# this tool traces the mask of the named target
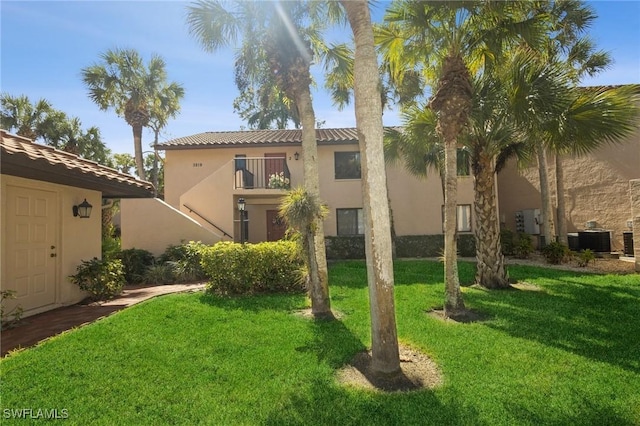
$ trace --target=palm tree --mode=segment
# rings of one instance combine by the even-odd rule
[[[315,236],[318,230],[318,224],[321,224],[327,214],[327,209],[316,196],[308,192],[306,189],[299,187],[289,191],[280,204],[279,214],[285,221],[289,229],[291,229],[299,233],[300,237],[300,247],[306,268],[306,283],[311,293],[313,290],[310,285],[313,280],[317,281],[321,278],[313,275],[319,270],[318,265],[312,263],[317,261],[315,254]],[[333,318],[333,314],[329,311],[324,313],[314,313],[314,317]]]
[[[557,201],[558,241],[563,244],[568,245],[568,239],[565,209],[562,158],[567,155],[576,156],[583,155],[596,149],[603,144],[621,142],[635,130],[635,124],[640,111],[637,103],[640,98],[640,85],[631,85],[615,87],[591,87],[583,88],[571,86],[569,94],[570,102],[563,113],[553,118],[549,124],[545,133],[544,142],[555,151],[555,180]]]
[[[242,82],[247,80],[260,81],[264,78],[264,68],[270,69],[272,76],[266,81],[274,84],[292,103],[302,126],[302,147],[304,187],[313,197],[319,198],[319,181],[317,165],[317,147],[315,129],[316,122],[311,97],[310,86],[312,82],[310,68],[313,55],[312,41],[320,39],[315,24],[318,20],[311,19],[312,23],[305,26],[305,20],[311,16],[312,11],[305,2],[285,2],[281,3],[236,1],[231,9],[226,9],[221,2],[213,0],[201,0],[189,6],[187,21],[190,31],[207,51],[212,52],[228,45],[235,45],[238,39],[242,37],[236,60],[236,80]],[[316,259],[307,261],[311,267],[318,267],[318,271],[310,270],[310,294],[313,315],[328,316],[330,312],[330,304],[323,224],[318,220],[314,243]]]
[[[520,152],[523,145],[519,139],[505,99],[504,92],[499,81],[491,78],[487,73],[474,80],[474,100],[469,127],[461,141],[465,145],[457,150],[458,168],[470,162],[474,177],[476,257],[477,261],[476,283],[488,288],[504,288],[509,286],[508,277],[500,245],[500,233],[498,228],[497,207],[495,196],[495,174],[510,156]],[[444,147],[436,131],[436,119],[434,111],[419,104],[403,109],[403,121],[405,125],[402,131],[388,130],[385,142],[385,153],[388,161],[401,160],[408,171],[417,176],[426,176],[429,169],[435,169],[440,175],[441,181],[444,186]]]
[[[592,7],[580,1],[565,2],[555,2],[550,5],[549,14],[552,18],[550,32],[555,37],[550,37],[544,57],[549,61],[560,62],[568,67],[568,76],[576,86],[584,75],[592,76],[607,68],[612,61],[609,53],[602,51],[597,51],[593,42],[585,33],[597,17]],[[555,159],[557,210],[557,236],[560,243],[567,245],[568,240],[564,196],[562,161],[562,156],[567,154],[567,150],[558,145],[551,148],[556,151]],[[547,210],[552,210],[548,187],[541,187],[542,197]],[[548,173],[548,169],[540,167],[538,172],[542,175]],[[570,143],[581,145],[583,141],[575,140]],[[562,145],[569,141],[557,141]],[[541,180],[549,181],[541,176]],[[550,229],[556,229],[550,225]]]
[[[110,151],[101,140],[99,129],[94,126],[84,131],[80,119],[76,117],[69,118],[64,112],[54,109],[48,101],[41,99],[32,105],[27,96],[14,97],[8,94],[3,94],[1,98],[2,110],[0,116],[0,126],[10,131],[15,130],[18,135],[34,140],[40,140],[50,146],[111,167]]]
[[[362,163],[362,177],[365,224],[365,246],[366,250],[372,337],[372,370],[378,373],[389,374],[400,374],[400,365],[395,314],[393,266],[390,220],[386,176],[380,172],[384,167],[382,108],[378,67],[369,7],[366,0],[341,0],[354,36],[355,46],[354,71],[354,87],[356,120]]]
[[[434,88],[429,104],[437,117],[436,129],[444,145],[445,207],[445,246],[444,250],[445,270],[445,316],[464,312],[464,303],[461,296],[456,259],[457,152],[462,142],[461,137],[469,126],[474,97],[472,74],[480,71],[489,72],[500,57],[503,50],[519,42],[536,43],[538,34],[538,17],[528,10],[529,6],[514,2],[447,2],[403,0],[392,3],[385,16],[386,25],[378,32],[378,39],[393,83],[401,87],[405,86],[403,79],[406,70],[421,70],[426,82],[431,82]]]
[[[102,62],[82,69],[82,78],[89,91],[89,98],[103,110],[114,108],[117,114],[124,119],[132,127],[134,142],[134,149],[137,173],[142,180],[146,179],[144,167],[142,144],[142,128],[148,126],[154,112],[153,108],[159,104],[157,100],[165,90],[164,96],[168,95],[167,91],[174,91],[169,96],[179,100],[184,96],[184,89],[177,83],[166,84],[167,77],[164,60],[160,56],[154,55],[146,66],[137,50],[130,49],[116,49],[101,54]]]
[[[51,105],[46,99],[41,99],[33,105],[26,95],[14,97],[7,93],[2,93],[0,100],[0,127],[9,131],[15,131],[17,135],[35,140],[43,136],[43,126],[47,117],[53,110]]]
[[[502,251],[496,196],[496,175],[510,157],[516,155],[521,159],[525,158],[526,146],[511,114],[505,93],[505,86],[500,78],[489,72],[477,77],[474,81],[475,96],[471,118],[471,123],[465,144],[470,153],[474,187],[475,238],[477,263],[475,282],[486,288],[497,289],[508,288],[510,285]]]
[[[161,130],[167,125],[170,118],[175,118],[180,110],[180,100],[184,95],[184,89],[176,83],[172,83],[165,86],[158,91],[158,95],[153,100],[150,117],[148,125],[154,132],[154,140],[153,145],[154,151],[152,173],[152,182],[154,186],[154,196],[157,197],[159,192],[158,158],[157,147]]]

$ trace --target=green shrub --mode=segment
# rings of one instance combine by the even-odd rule
[[[147,268],[144,277],[143,282],[146,284],[167,284],[175,282],[174,267],[173,262],[169,262],[165,263],[155,263]]]
[[[118,259],[112,259],[102,260],[95,258],[91,260],[82,262],[76,269],[76,274],[69,277],[72,283],[77,284],[81,290],[88,291],[94,300],[102,300],[109,299],[120,293],[126,281],[122,261]]]
[[[115,227],[110,224],[103,228],[102,245],[102,259],[108,259],[117,258],[121,250],[121,242],[120,238],[116,234]]]
[[[270,292],[298,292],[304,290],[304,285],[300,279],[300,271],[303,265],[295,242],[289,241],[278,241],[276,242],[265,242],[257,244],[240,244],[229,242],[221,242],[202,250],[202,267],[210,281],[207,287],[207,291],[215,293],[228,294],[248,294]]]
[[[143,249],[132,248],[121,251],[118,256],[118,259],[122,260],[126,282],[132,284],[138,284],[144,281],[147,269],[154,264],[154,257],[152,253]]]
[[[201,252],[208,246],[200,242],[191,241],[177,246],[171,244],[159,258],[159,263],[169,263],[172,265],[175,278],[178,282],[191,282],[201,280],[207,278],[201,264]]]
[[[521,259],[525,259],[529,258],[534,249],[533,248],[533,244],[532,239],[530,235],[522,232],[518,233],[514,249],[514,256]]]
[[[516,242],[517,238],[515,233],[509,229],[501,229],[500,234],[502,253],[506,256],[511,256],[515,255],[516,251]]]
[[[8,328],[13,326],[20,321],[23,311],[22,307],[19,305],[15,307],[11,310],[7,312],[5,305],[5,300],[12,299],[16,298],[15,293],[16,295],[16,290],[0,290],[0,329]]]
[[[544,247],[541,251],[548,263],[553,264],[559,264],[567,261],[570,254],[568,247],[561,243],[557,242],[552,242]]]
[[[578,266],[582,267],[586,267],[589,263],[594,262],[595,262],[595,256],[593,252],[589,249],[585,249],[577,254],[577,262]]]

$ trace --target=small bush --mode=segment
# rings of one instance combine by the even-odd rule
[[[155,263],[147,268],[143,280],[145,284],[167,284],[175,282],[174,267],[173,262],[168,262],[166,263]]]
[[[159,260],[160,263],[169,263],[172,265],[175,278],[178,282],[191,282],[201,280],[207,278],[201,264],[201,253],[208,246],[200,242],[189,241],[191,242],[177,246],[171,244],[160,257]]]
[[[16,298],[15,293],[16,295],[16,290],[0,290],[0,329],[10,328],[20,321],[23,311],[22,307],[19,305],[15,307],[10,311],[6,312],[5,304],[5,300],[12,299]]]
[[[154,264],[154,257],[152,253],[146,250],[133,248],[131,249],[122,250],[117,257],[122,260],[126,282],[132,284],[138,284],[144,281],[147,269]]]
[[[558,264],[566,262],[570,254],[568,247],[561,243],[557,242],[552,242],[544,247],[541,251],[548,263],[553,264]]]
[[[595,256],[593,252],[589,249],[585,249],[577,254],[576,259],[577,257],[577,263],[579,267],[584,267],[588,266],[590,262],[595,262]]]
[[[299,292],[304,290],[304,285],[300,279],[300,269],[304,266],[295,243],[291,241],[279,241],[275,242],[265,242],[257,244],[240,244],[228,242],[221,242],[202,250],[202,267],[210,281],[207,287],[208,292],[227,294],[247,294],[271,292]]]
[[[511,256],[515,255],[516,250],[516,236],[514,232],[508,229],[502,229],[500,232],[501,245],[502,249],[502,253],[506,256]]]
[[[514,249],[514,253],[515,257],[522,259],[526,259],[530,257],[530,256],[533,251],[533,244],[532,239],[530,235],[525,233],[518,233],[517,238]]]
[[[121,292],[125,282],[125,278],[124,269],[121,260],[117,259],[103,260],[93,258],[92,260],[84,261],[77,267],[76,274],[69,277],[71,282],[79,286],[81,290],[88,291],[94,300],[103,300],[112,298]]]
[[[116,236],[115,227],[110,224],[106,227],[103,227],[102,236],[102,259],[112,259],[117,258],[120,254],[120,238]]]

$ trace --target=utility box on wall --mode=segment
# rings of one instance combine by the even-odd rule
[[[531,235],[535,235],[540,234],[540,209],[526,209],[525,210],[517,211],[515,215],[516,215],[516,232],[523,232]]]

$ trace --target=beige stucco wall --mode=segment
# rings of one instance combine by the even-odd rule
[[[302,159],[295,161],[294,156],[295,152],[301,153],[301,146],[256,147],[230,146],[226,148],[167,150],[165,161],[165,201],[206,226],[203,220],[183,206],[189,206],[227,232],[232,233],[237,241],[239,233],[239,217],[236,208],[237,199],[242,196],[246,201],[249,218],[249,241],[253,242],[266,240],[266,209],[276,209],[282,192],[277,190],[234,189],[234,173],[233,160],[236,155],[245,155],[249,157],[261,157],[269,153],[285,153],[293,186],[303,185]],[[442,234],[442,208],[443,202],[442,189],[439,177],[434,171],[428,179],[419,179],[407,173],[401,166],[388,165],[387,171],[390,201],[397,235]],[[331,236],[338,232],[335,213],[337,208],[362,208],[362,187],[360,179],[348,180],[334,179],[334,151],[358,151],[358,144],[341,145],[319,145],[318,150],[318,165],[320,173],[320,196],[329,207],[329,214],[324,223],[325,234]],[[461,177],[459,181],[458,204],[473,204],[473,182],[471,177]]]
[[[635,268],[636,272],[640,272],[640,178],[635,180],[631,180],[629,184],[630,192],[630,198],[632,215],[633,229],[634,252],[635,262]]]
[[[121,204],[121,248],[126,249],[135,248],[147,250],[157,256],[163,253],[169,245],[178,245],[184,242],[193,241],[201,241],[207,244],[213,244],[221,240],[222,236],[214,233],[204,228],[198,223],[181,212],[158,199],[122,199]]]
[[[8,186],[51,192],[56,194],[56,204],[54,213],[57,217],[54,240],[51,244],[56,247],[54,251],[56,255],[55,282],[56,288],[55,303],[51,305],[25,312],[24,317],[58,307],[73,304],[82,300],[87,295],[75,285],[69,282],[68,276],[74,274],[78,265],[84,260],[88,260],[94,257],[101,258],[101,216],[100,212],[101,196],[100,192],[5,175],[0,175],[0,197],[5,196]],[[11,275],[11,267],[6,260],[7,241],[5,241],[7,212],[6,207],[7,203],[3,201],[2,205],[1,234],[2,259],[1,288],[6,289],[11,289],[13,284],[6,279]],[[93,207],[91,217],[87,219],[81,219],[72,215],[72,207],[82,202],[85,198]]]
[[[587,155],[571,158],[563,157],[563,164],[568,232],[576,232],[584,230],[587,221],[596,221],[596,227],[612,231],[612,251],[619,251],[623,250],[622,232],[629,230],[626,225],[632,216],[629,200],[629,180],[640,178],[640,130],[620,144],[606,145]],[[515,161],[511,161],[498,176],[500,207],[507,228],[515,231],[515,212],[524,209],[541,208],[540,190],[538,170],[535,163],[518,171]],[[551,171],[550,175],[551,193],[555,203],[556,198],[555,187],[555,170],[553,166],[554,158],[552,154],[549,159]]]

